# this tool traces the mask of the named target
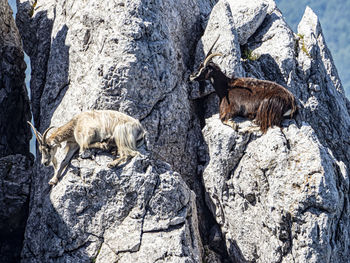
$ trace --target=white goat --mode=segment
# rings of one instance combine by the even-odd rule
[[[120,157],[108,164],[109,169],[121,163],[138,154],[137,147],[141,146],[144,142],[144,138],[146,133],[139,121],[121,112],[110,110],[94,110],[80,113],[73,117],[69,122],[58,128],[47,138],[48,131],[55,127],[50,127],[44,131],[43,136],[38,132],[30,122],[28,122],[34,130],[34,133],[39,144],[39,150],[42,154],[42,158],[41,162],[46,166],[52,164],[54,168],[54,175],[49,182],[50,185],[55,185],[58,181],[59,177],[77,150],[80,149],[80,154],[89,148],[97,148],[106,150],[113,145],[117,146]],[[57,149],[66,140],[65,157],[58,168],[55,156]]]

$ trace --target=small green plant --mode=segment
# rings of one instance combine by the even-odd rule
[[[91,263],[95,263],[99,254],[100,254],[102,246],[102,243],[98,250],[97,255],[91,259]]]
[[[301,42],[301,49],[310,59],[311,57],[311,56],[307,49],[305,45],[304,36],[304,35],[299,33],[299,34],[296,35],[300,38],[299,39],[297,43],[299,46],[300,40]]]
[[[35,0],[32,6],[31,7],[30,12],[29,10],[29,15],[31,18],[34,14],[34,11],[37,4],[37,0]]]
[[[247,48],[243,50],[242,54],[242,58],[246,60],[254,61],[258,60],[260,56],[256,54],[253,53],[253,51]]]

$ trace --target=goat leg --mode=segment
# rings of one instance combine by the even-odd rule
[[[87,148],[83,151],[79,153],[79,157],[83,159],[87,159],[89,158],[94,159],[95,152],[90,149],[100,149],[104,151],[106,151],[110,149],[111,147],[108,142],[104,141],[102,142],[94,142],[89,144]]]
[[[121,163],[127,162],[130,159],[135,156],[139,154],[137,151],[134,151],[128,150],[127,153],[121,153],[121,156],[115,160],[109,163],[108,163],[107,167],[110,168],[116,167],[117,166]]]
[[[51,178],[48,184],[53,186],[57,184],[58,180],[58,174],[55,172],[54,176]]]
[[[92,154],[94,154],[89,150],[92,149],[100,149],[104,151],[110,151],[115,145],[113,141],[109,140],[105,141],[99,142],[94,142],[89,144],[86,149],[80,152],[79,155],[82,159],[93,158]]]
[[[246,132],[250,133],[257,132],[261,131],[260,126],[254,125],[252,126],[246,127],[239,130],[238,132],[242,133],[246,133]]]
[[[230,126],[233,130],[238,131],[238,126],[233,120],[229,119],[230,120],[225,120],[224,119],[223,124]]]
[[[94,148],[104,150],[108,150],[110,147],[109,143],[105,141],[101,142],[96,142],[89,144],[88,148]]]
[[[74,156],[75,152],[79,149],[79,145],[74,143],[74,144],[67,143],[66,148],[65,146],[66,155],[62,162],[61,163],[59,169],[55,171],[54,175],[49,182],[50,185],[53,185],[57,184],[59,177],[70,161],[73,156]]]
[[[121,163],[125,162],[129,159],[125,157],[120,157],[111,162],[107,164],[108,169],[109,168],[113,168],[117,166]]]

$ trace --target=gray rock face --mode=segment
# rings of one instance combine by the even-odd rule
[[[19,0],[17,20],[25,46],[33,64],[31,84],[34,119],[41,132],[50,125],[60,126],[76,113],[90,109],[113,109],[125,112],[141,120],[147,131],[147,151],[120,168],[108,169],[106,165],[112,157],[108,154],[98,151],[93,159],[75,158],[56,187],[51,189],[47,184],[53,169],[42,167],[37,160],[32,184],[30,210],[22,257],[23,262],[241,262],[347,262],[349,251],[349,146],[349,112],[350,108],[315,14],[308,8],[299,26],[299,35],[293,33],[272,0],[251,1],[229,0],[216,1],[194,0],[170,1],[110,1],[103,3],[96,1],[39,1],[33,9],[33,1]],[[213,59],[228,76],[250,76],[274,81],[288,88],[297,97],[299,110],[296,120],[285,120],[282,129],[272,128],[265,134],[239,134],[221,123],[217,117],[218,101],[210,84],[188,83],[189,72],[198,66],[219,34],[214,50],[224,55]],[[252,122],[246,121],[238,125],[249,126]],[[204,201],[210,213],[205,213]],[[200,124],[206,125],[201,132]],[[188,186],[195,190],[195,196]]]
[[[0,251],[1,257],[0,262],[19,262],[23,239],[24,232],[28,215],[28,208],[30,189],[31,173],[32,175],[31,168],[32,162],[25,156],[17,154],[19,155],[11,155],[0,158],[0,234]]]
[[[6,0],[1,0],[0,5],[0,89],[0,157],[17,153],[28,154],[29,150],[28,142],[30,137],[30,131],[26,121],[30,119],[29,103],[24,83],[26,66],[24,62],[23,50],[19,33],[12,16],[12,11]]]
[[[42,131],[50,125],[59,126],[67,121],[77,113],[89,109],[110,109],[119,110],[141,120],[148,133],[147,144],[150,151],[157,159],[166,160],[192,185],[199,184],[196,180],[197,158],[196,152],[201,136],[200,127],[193,111],[193,104],[188,98],[188,68],[191,63],[191,52],[199,35],[200,22],[210,11],[211,1],[195,1],[187,0],[179,2],[169,1],[111,1],[107,2],[85,1],[39,1],[33,10],[31,1],[21,0],[18,4],[18,14],[16,20],[21,32],[25,49],[33,63],[31,84],[33,111],[36,126]],[[200,257],[199,248],[190,248],[199,242],[199,237],[194,235],[193,227],[179,219],[179,215],[164,212],[171,222],[157,229],[152,229],[152,224],[143,230],[143,217],[147,212],[144,210],[138,218],[121,220],[117,222],[115,217],[110,218],[110,226],[105,226],[106,233],[101,232],[88,234],[74,242],[60,234],[56,237],[56,229],[52,229],[51,225],[58,225],[70,233],[75,229],[90,224],[84,221],[77,225],[57,220],[69,211],[63,208],[55,211],[53,221],[46,219],[40,223],[36,222],[39,208],[44,207],[41,213],[45,214],[58,199],[70,200],[65,191],[55,195],[55,187],[50,194],[47,183],[52,174],[52,169],[41,168],[38,160],[36,167],[36,176],[33,182],[32,204],[27,229],[25,248],[22,255],[25,261],[40,259],[51,260],[51,250],[57,247],[52,244],[64,241],[68,245],[52,254],[63,259],[69,259],[73,246],[79,256],[83,252],[83,259],[94,258],[100,262],[109,262],[108,258],[113,255],[119,260],[134,261],[148,253],[150,263],[162,258],[198,261]],[[130,191],[149,196],[139,202],[148,202],[152,196],[141,191],[151,191],[149,187],[138,189],[140,185],[127,180],[119,187],[130,187]],[[110,212],[100,211],[97,220],[112,213],[120,217],[123,209],[131,210],[115,200],[116,206],[110,208]],[[115,235],[124,233],[134,236],[129,240],[125,238],[121,244],[116,244]],[[195,212],[187,212],[183,215],[195,226],[197,220]],[[191,201],[186,201],[187,210],[195,211],[192,194],[187,193]],[[163,250],[159,250],[159,244],[170,243]],[[43,224],[50,225],[41,231],[36,230]],[[46,239],[47,235],[54,235],[47,246]],[[59,186],[67,187],[67,181],[60,181]],[[91,184],[97,184],[100,179],[94,177]],[[146,241],[141,244],[141,240],[157,240],[156,243]],[[100,200],[106,198],[101,190]],[[83,209],[82,216],[90,217]],[[95,226],[102,229],[98,220]],[[158,199],[166,204],[168,199]],[[89,169],[98,169],[91,164]],[[45,200],[46,204],[41,204],[41,200]],[[133,198],[128,195],[125,199]],[[153,178],[154,185],[157,180]]]
[[[331,149],[337,159],[344,162],[348,163],[350,159],[350,148],[345,146],[349,144],[349,128],[350,124],[349,113],[350,105],[344,94],[345,94],[330,52],[326,45],[320,24],[317,17],[308,6],[298,27],[299,42],[299,52],[297,57],[298,69],[298,81],[304,83],[300,96],[303,108],[304,117],[314,128],[321,142]]]
[[[146,2],[132,1],[122,2],[113,0],[108,3],[65,1],[46,1],[36,7],[32,18],[28,17],[30,6],[29,1],[21,1],[17,20],[24,39],[24,48],[38,67],[32,68],[32,78],[33,108],[36,124],[42,130],[50,125],[59,125],[79,112],[90,109],[113,109],[122,111],[140,119],[149,133],[148,139],[150,148],[162,159],[167,161],[183,174],[192,175],[196,169],[195,152],[200,131],[192,112],[192,105],[188,97],[187,87],[188,67],[191,63],[190,54],[194,47],[201,14],[200,9],[205,3],[185,0],[181,2],[167,1]],[[32,45],[38,41],[39,45]]]
[[[255,33],[256,29],[260,26],[266,16],[268,6],[265,1],[236,1],[224,0],[218,2],[214,7],[207,22],[204,34],[196,48],[195,69],[197,69],[207,53],[217,39],[217,41],[213,48],[213,53],[217,53],[224,54],[224,56],[216,57],[212,60],[219,65],[224,73],[230,77],[235,77],[245,76],[245,72],[242,65],[241,58],[241,45],[246,44],[248,38]],[[214,92],[214,90],[210,83],[201,86],[197,83],[191,84],[191,99],[197,99],[208,95]],[[216,96],[209,96],[206,102],[207,106],[204,115],[206,118],[217,112],[218,106],[218,101]]]
[[[229,255],[239,261],[276,262],[329,262],[334,251],[332,245],[335,241],[333,235],[337,230],[339,221],[344,215],[344,207],[349,183],[345,165],[337,161],[329,150],[321,145],[312,127],[304,123],[299,129],[294,122],[285,123],[287,127],[282,130],[278,128],[270,129],[266,135],[239,135],[229,127],[222,124],[216,115],[208,120],[204,132],[210,155],[210,161],[204,172],[205,185],[210,197],[211,209],[221,227],[226,240]]]
[[[246,1],[245,3],[237,1],[225,1],[219,1],[214,7],[207,22],[204,34],[197,46],[196,51],[195,64],[195,68],[198,68],[200,63],[203,62],[205,56],[216,40],[217,40],[212,52],[217,53],[225,54],[225,56],[220,57],[216,57],[212,60],[220,64],[225,74],[230,77],[237,76],[244,76],[244,73],[240,59],[241,55],[240,45],[246,44],[248,38],[253,34],[260,25],[266,16],[267,6],[265,2],[261,1]],[[194,84],[192,86],[191,98],[195,99],[213,92],[213,89],[210,85],[206,86],[205,90],[198,91],[198,85]]]
[[[0,262],[19,262],[26,222],[28,214],[28,209],[31,173],[31,163],[29,155],[29,148],[30,130],[26,122],[30,117],[29,102],[24,82],[25,76],[25,66],[22,46],[20,36],[12,15],[12,11],[7,1],[1,0],[0,3],[0,256]]]
[[[295,36],[283,19],[280,11],[269,6],[267,15],[258,30],[248,38],[247,44],[240,48],[247,49],[257,56],[241,61],[246,75],[275,81],[289,88],[299,100],[300,106],[297,121],[286,121],[282,130],[278,128],[270,129],[265,135],[257,134],[238,134],[228,127],[221,124],[217,116],[207,119],[203,133],[208,146],[208,163],[203,174],[204,183],[208,194],[207,203],[220,226],[224,236],[229,256],[239,262],[347,262],[349,239],[348,193],[349,189],[349,154],[347,144],[349,128],[349,103],[346,98],[329,51],[326,46],[318,19],[308,7],[299,26],[299,35]],[[227,65],[217,58],[218,65],[225,70]],[[202,38],[202,43],[213,36],[205,33]],[[237,26],[234,22],[227,31],[234,31]],[[216,52],[223,52],[218,44]]]
[[[26,233],[26,239],[22,255],[22,262],[91,262],[153,262],[160,261],[183,262],[201,262],[201,247],[196,217],[195,195],[186,185],[178,173],[173,172],[168,164],[150,159],[146,156],[135,157],[132,161],[122,168],[114,169],[107,168],[107,163],[111,161],[111,155],[96,154],[96,159],[74,159],[66,173],[58,185],[51,190],[49,186],[41,188],[34,197],[32,201],[34,205],[31,210]]]

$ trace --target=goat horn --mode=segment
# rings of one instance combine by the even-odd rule
[[[206,58],[211,54],[213,48],[218,40],[220,36],[220,34],[219,34],[216,40],[215,40],[213,44],[207,53]]]
[[[31,122],[27,121],[27,122],[32,128],[34,132],[34,134],[36,138],[40,145],[41,144],[43,143],[42,139],[42,135],[37,131]]]
[[[50,126],[52,127],[47,128],[43,134],[42,143],[45,144],[46,144],[46,137],[48,133],[48,131],[52,129],[53,127],[54,129],[54,126]]]
[[[210,54],[205,60],[203,64],[203,68],[205,68],[211,59],[216,56],[222,56],[222,54],[220,53],[213,53],[215,54]]]
[[[189,81],[194,81],[199,75],[200,77],[200,75],[203,70],[203,69],[202,67],[196,75],[191,74],[193,75],[190,75],[189,79],[191,80]]]

